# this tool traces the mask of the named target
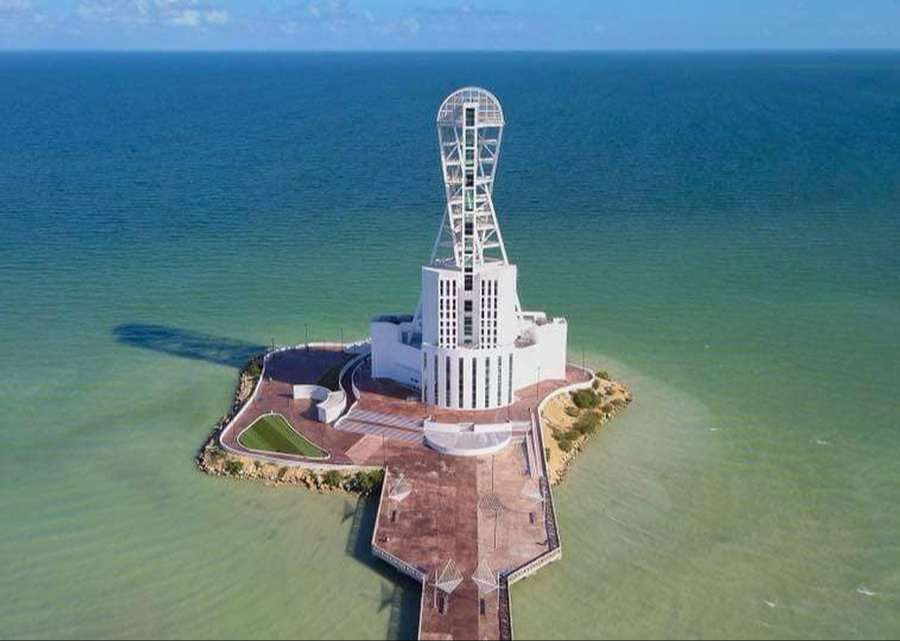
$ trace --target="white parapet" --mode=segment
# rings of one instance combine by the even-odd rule
[[[505,449],[513,440],[513,432],[511,423],[489,424],[455,423],[439,423],[429,420],[424,423],[425,442],[431,448],[442,453],[454,456],[470,457],[492,455]]]
[[[342,391],[333,391],[318,385],[305,385],[293,385],[293,396],[294,400],[309,399],[316,403],[318,422],[327,423],[331,423],[337,419],[346,407],[346,394]]]

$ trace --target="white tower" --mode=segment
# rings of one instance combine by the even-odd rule
[[[470,87],[456,91],[445,99],[438,111],[437,124],[446,201],[445,217],[437,238],[431,260],[433,264],[442,250],[451,257],[458,268],[471,271],[475,267],[491,261],[508,261],[492,200],[494,180],[498,163],[504,122],[502,109],[496,97],[482,89]]]
[[[515,391],[545,378],[565,378],[566,330],[565,319],[548,320],[544,314],[523,312],[518,301],[516,265],[510,264],[492,200],[504,124],[504,114],[497,98],[483,88],[467,87],[450,94],[438,109],[437,124],[446,206],[429,264],[422,268],[422,294],[415,317],[387,316],[372,321],[373,376],[392,378],[419,389],[423,403],[457,409],[491,409],[512,404]],[[411,350],[417,351],[418,364],[411,361]]]

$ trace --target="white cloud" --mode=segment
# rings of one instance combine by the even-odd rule
[[[29,11],[32,6],[31,0],[0,0],[0,12],[8,12],[8,13]]]
[[[198,27],[206,25],[222,25],[231,21],[228,11],[207,5],[199,0],[82,0],[77,9],[77,14],[81,19],[92,22],[111,23],[130,25],[168,25],[178,27]]]
[[[231,18],[229,12],[224,10],[211,10],[206,12],[206,22],[210,24],[221,25],[230,22]]]

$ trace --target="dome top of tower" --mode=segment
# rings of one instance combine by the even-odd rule
[[[493,94],[482,88],[470,86],[456,90],[445,99],[438,110],[437,119],[438,125],[447,126],[462,126],[464,117],[463,108],[466,104],[477,104],[477,113],[479,126],[503,127],[504,123],[503,111],[499,101]]]

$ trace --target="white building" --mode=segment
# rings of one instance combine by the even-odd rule
[[[422,267],[420,304],[414,315],[382,316],[371,321],[373,377],[389,378],[419,391],[423,402],[446,408],[483,409],[502,407],[512,403],[516,391],[545,379],[564,379],[566,370],[567,328],[565,318],[548,319],[544,313],[522,311],[517,294],[517,267],[509,262],[492,201],[492,195],[504,124],[503,111],[497,99],[485,89],[466,87],[449,95],[438,110],[437,123],[446,200],[446,209],[429,264]]]

